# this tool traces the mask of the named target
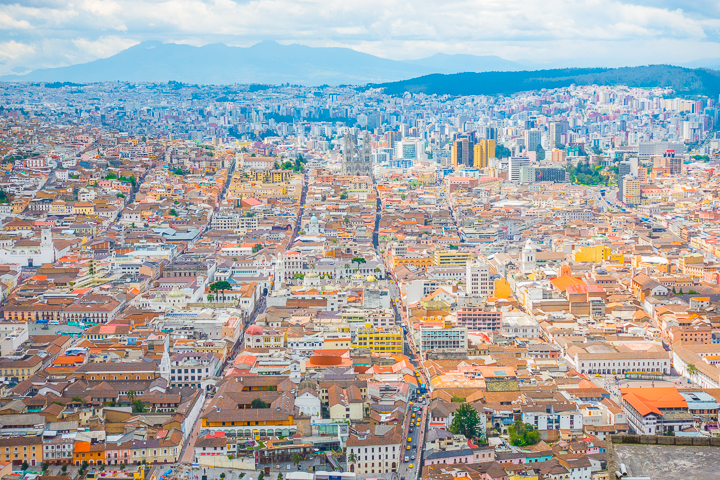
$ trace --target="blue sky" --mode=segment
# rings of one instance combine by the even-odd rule
[[[392,59],[422,58],[439,52],[496,55],[511,60],[524,60],[544,65],[613,66],[664,63],[680,64],[700,59],[720,58],[720,2],[705,0],[680,2],[669,0],[338,0],[0,0],[0,74],[80,63],[110,56],[145,39],[199,45],[211,43],[245,46],[269,39],[284,43],[299,43],[311,46],[341,46]]]

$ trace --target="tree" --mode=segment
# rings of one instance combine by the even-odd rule
[[[343,191],[340,195],[340,199],[343,200],[347,199],[348,197],[348,195],[346,191]]]
[[[694,376],[698,371],[697,367],[693,364],[691,363],[687,365],[687,372],[690,377]]]
[[[291,458],[291,462],[296,466],[300,464],[301,460],[301,458],[299,454],[298,453],[294,453]]]
[[[67,464],[66,466],[65,464],[61,466],[61,471],[64,475],[67,471]]]
[[[23,461],[21,467],[22,470],[24,471],[28,469],[29,467],[29,465],[27,461]]]
[[[133,390],[129,390],[127,394],[127,397],[130,403],[131,403],[135,400],[136,392]]]
[[[263,472],[261,471],[258,476],[258,480],[264,480],[265,477]]]
[[[351,263],[357,263],[358,267],[357,266],[357,270],[359,270],[360,265],[366,263],[366,261],[364,258],[360,257],[354,257],[353,259],[352,257]]]
[[[213,302],[214,298],[215,297],[211,294],[208,294],[207,297],[208,302]]]
[[[350,453],[347,458],[348,463],[355,464],[357,463],[357,458],[355,454],[354,453]]]
[[[456,403],[465,403],[466,399],[464,397],[460,397],[456,395],[453,395],[451,399],[451,402]]]
[[[221,291],[228,290],[232,289],[232,285],[227,281],[219,281],[212,284],[209,286],[211,292],[216,292]]]
[[[536,149],[536,157],[537,161],[541,161],[545,159],[545,151],[542,147],[541,145],[538,145]]]
[[[45,462],[42,464],[42,468],[43,472],[47,472],[47,471],[49,468],[49,463]]]
[[[82,403],[83,401],[81,397],[79,396],[75,396],[71,398],[71,401],[77,403]]]
[[[222,471],[219,477],[220,479],[224,479],[225,477],[225,473],[223,472]]]
[[[251,408],[256,409],[264,409],[269,408],[269,404],[259,398],[256,398],[252,400],[251,404]]]
[[[263,249],[263,245],[259,243],[256,243],[252,248],[252,253],[256,253]]]
[[[453,434],[461,434],[470,439],[478,438],[482,434],[480,422],[480,417],[475,409],[469,403],[462,403],[457,410],[449,429]]]
[[[283,480],[283,476],[282,473],[278,473],[277,480]]]
[[[178,215],[176,210],[175,209],[170,209],[169,214],[169,215],[177,217]]]
[[[302,273],[295,273],[292,277],[292,279],[300,279],[300,280],[304,279],[304,274]]]
[[[126,466],[126,465],[127,464],[123,463],[119,465],[120,469],[121,470],[125,470]]]
[[[501,144],[497,144],[495,148],[495,154],[496,158],[506,158],[511,156],[511,151],[503,145]]]
[[[508,428],[510,439],[510,443],[515,446],[527,446],[536,444],[541,440],[539,431],[534,428],[533,425],[518,420]]]
[[[137,399],[132,402],[131,401],[132,409],[133,413],[144,413],[145,411],[145,404],[141,400]]]

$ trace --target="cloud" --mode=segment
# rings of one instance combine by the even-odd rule
[[[532,58],[536,62],[604,65],[684,62],[700,58],[720,57],[720,3],[715,0],[692,0],[685,2],[670,0],[444,0],[280,0],[0,0],[0,27],[9,49],[0,51],[4,63],[0,73],[6,73],[19,66],[37,68],[71,64],[110,56],[140,41],[153,40],[200,45],[220,42],[244,47],[265,39],[316,46],[343,46],[389,58],[419,58],[440,52],[497,55],[513,60]],[[20,58],[13,54],[21,44],[28,51]]]

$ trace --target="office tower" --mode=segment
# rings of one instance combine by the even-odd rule
[[[479,261],[474,261],[466,263],[466,291],[468,295],[477,295],[488,296],[493,294],[493,285],[490,279],[490,268],[486,263]]]
[[[535,128],[530,130],[526,130],[524,135],[525,139],[525,145],[527,150],[532,152],[536,151],[541,144],[541,132]]]
[[[483,137],[486,139],[491,140],[497,140],[497,128],[495,127],[485,127],[484,129],[484,133]]]
[[[559,126],[558,122],[551,122],[549,125],[548,146],[553,148],[557,148],[562,144],[561,137],[561,130]]]
[[[625,176],[630,175],[631,171],[631,167],[630,162],[626,161],[618,162],[618,198],[622,201],[624,193],[624,187],[623,180]]]
[[[474,154],[473,149],[474,145],[470,138],[460,138],[454,142],[451,151],[451,161],[453,166],[473,166],[473,158]]]
[[[551,155],[551,160],[552,162],[565,163],[566,153],[564,150],[557,149],[553,149]]]
[[[388,148],[395,148],[395,144],[402,139],[402,135],[401,132],[397,131],[389,131],[385,133],[385,142]]]
[[[508,180],[514,182],[518,182],[520,179],[520,169],[525,166],[530,166],[529,158],[525,157],[511,157],[508,166]]]
[[[626,204],[632,206],[640,204],[641,197],[640,188],[640,181],[636,178],[630,175],[626,175],[622,180],[623,192],[622,201]]]
[[[474,147],[474,166],[477,168],[484,168],[488,167],[489,163],[489,159],[495,157],[495,141],[490,139],[481,139]]]

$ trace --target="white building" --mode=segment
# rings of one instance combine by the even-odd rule
[[[402,450],[403,432],[399,426],[385,426],[377,425],[373,432],[357,432],[357,434],[350,434],[346,443],[348,457],[353,454],[357,462],[349,464],[350,472],[367,475],[397,472],[400,465]]]
[[[491,281],[490,276],[491,275],[489,266],[485,263],[480,261],[474,261],[466,263],[466,291],[468,295],[477,296],[491,296],[494,292],[494,283]]]

